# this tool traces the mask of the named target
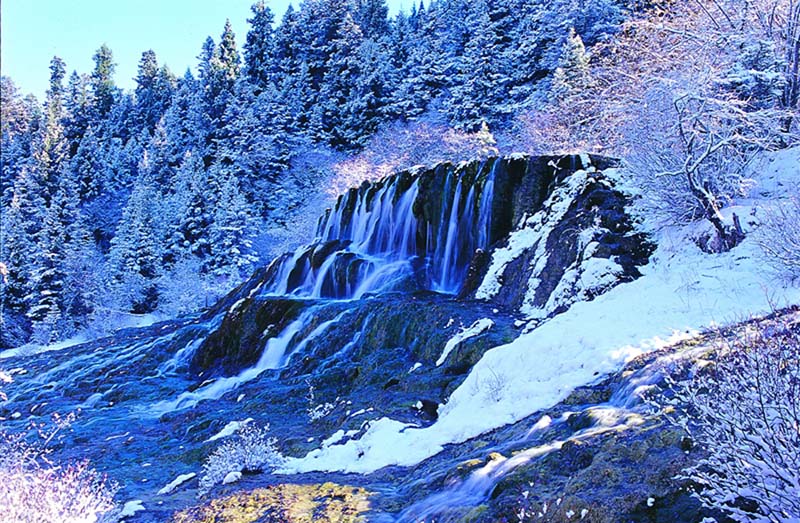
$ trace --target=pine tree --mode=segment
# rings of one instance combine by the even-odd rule
[[[280,87],[279,97],[283,105],[287,108],[291,124],[290,131],[293,136],[297,137],[310,135],[311,119],[313,108],[312,102],[316,97],[311,88],[311,79],[308,66],[304,61],[296,74],[285,76]]]
[[[239,187],[249,200],[265,214],[271,206],[270,197],[279,181],[280,176],[288,168],[294,143],[291,131],[292,122],[289,112],[279,92],[272,86],[256,94],[256,90],[247,81],[241,81],[237,86],[237,94],[225,113],[226,126],[222,134],[225,140],[219,145],[218,166],[228,173],[232,173],[239,181]]]
[[[32,264],[32,256],[35,252],[35,243],[26,231],[24,212],[19,201],[12,199],[8,206],[4,206],[2,216],[0,216],[0,347],[8,348],[20,345],[26,342],[29,334],[29,321],[26,315],[29,303],[27,299],[30,294],[30,268]]]
[[[27,314],[33,324],[35,340],[42,343],[50,343],[65,335],[62,303],[65,275],[65,231],[62,221],[62,215],[67,204],[63,193],[58,191],[45,212],[43,225],[37,236],[37,244],[36,257],[34,261],[35,267],[31,272],[30,296],[26,300],[31,304]]]
[[[347,114],[347,106],[353,96],[359,76],[361,72],[358,53],[363,37],[359,28],[348,12],[338,28],[335,38],[331,41],[328,60],[325,66],[326,73],[321,87],[319,103],[314,109],[312,116],[313,125],[319,129],[319,134],[313,138],[320,140],[326,140],[333,146],[350,146],[348,138],[355,130],[346,128]]]
[[[464,31],[464,20],[454,16],[460,10],[448,2],[445,4],[434,4],[426,11],[422,2],[413,20],[416,27],[413,33],[411,48],[404,74],[391,105],[395,113],[400,113],[411,119],[417,118],[429,108],[435,100],[441,99],[446,91],[456,70],[456,59],[463,50],[460,34]]]
[[[229,20],[226,20],[225,26],[221,35],[217,58],[218,62],[218,68],[222,76],[223,81],[227,82],[228,90],[232,90],[233,85],[239,76],[241,65],[241,60],[236,46],[235,37]]]
[[[91,75],[91,80],[92,92],[94,97],[96,118],[101,119],[110,111],[113,104],[116,92],[116,87],[113,80],[113,76],[116,65],[113,61],[113,55],[111,50],[107,45],[103,44],[95,53],[93,57],[95,67]]]
[[[246,199],[240,190],[235,176],[229,175],[223,178],[220,189],[220,200],[221,204],[216,206],[213,225],[210,229],[210,242],[213,254],[210,265],[215,274],[227,276],[232,280],[237,282],[249,274],[254,263],[257,259],[252,247],[253,220]]]
[[[273,32],[274,15],[262,0],[260,0],[250,8],[254,16],[248,20],[252,28],[248,31],[244,47],[244,58],[245,64],[244,73],[249,82],[259,89],[264,89],[275,82],[277,73],[275,38]]]
[[[2,297],[4,310],[25,314],[29,311],[31,292],[31,274],[35,267],[35,259],[37,250],[36,239],[39,233],[44,216],[45,205],[33,176],[26,166],[15,181],[11,200],[9,205],[3,209],[2,222],[2,242],[0,242],[0,261],[4,264],[6,273],[3,277],[4,284]]]
[[[201,79],[205,91],[209,115],[213,123],[218,124],[231,94],[240,70],[240,59],[236,47],[234,34],[229,20],[227,20],[218,46],[213,46],[213,40],[208,38],[203,48],[201,68]]]
[[[81,75],[73,71],[70,77],[65,100],[66,118],[64,124],[64,129],[65,136],[69,143],[69,157],[71,158],[76,154],[82,138],[91,124],[93,107],[93,100],[90,88],[90,79],[88,75]]]
[[[234,34],[229,20],[226,21],[219,46],[215,46],[211,38],[207,39],[201,54],[200,79],[204,93],[205,111],[210,124],[205,146],[205,155],[204,160],[207,165],[211,164],[216,156],[216,148],[220,137],[219,133],[224,125],[223,117],[226,109],[232,98],[235,85],[240,73],[240,58],[236,47]]]
[[[589,62],[590,58],[580,36],[575,33],[574,29],[570,29],[567,40],[564,44],[561,57],[558,66],[554,71],[549,95],[551,101],[557,104],[565,104],[573,93],[578,92],[585,88],[589,80]]]
[[[452,98],[448,100],[448,109],[453,123],[462,128],[473,131],[478,129],[483,122],[500,123],[502,116],[501,107],[508,94],[509,79],[506,66],[502,59],[503,53],[499,46],[502,35],[495,34],[495,25],[490,18],[489,3],[485,0],[477,0],[472,3],[467,25],[470,35],[463,54],[458,61],[458,72],[455,84],[451,90]]]
[[[290,4],[284,14],[279,25],[276,29],[274,36],[274,57],[277,75],[276,84],[283,84],[296,76],[299,71],[302,60],[300,56],[301,52],[301,29],[299,23],[299,15]]]
[[[32,139],[41,119],[40,110],[37,103],[31,104],[29,99],[23,99],[18,90],[9,77],[1,76],[0,81],[0,203],[4,206],[10,204],[13,185],[20,174],[24,165],[30,161]]]
[[[202,158],[205,154],[205,150],[210,132],[210,119],[204,110],[202,85],[192,75],[188,69],[184,76],[178,83],[178,87],[170,105],[164,116],[164,126],[167,137],[167,145],[169,149],[169,161],[171,165],[177,165],[181,162],[186,151],[192,150]]]
[[[57,176],[63,162],[67,157],[69,148],[64,132],[63,121],[64,117],[63,104],[63,97],[64,91],[62,82],[65,75],[64,61],[55,56],[51,62],[50,88],[47,93],[45,104],[45,116],[43,124],[34,135],[31,154],[36,166],[30,173],[37,178],[38,188],[46,205],[48,206],[57,186]]]
[[[92,272],[86,263],[91,259],[92,245],[85,221],[81,217],[77,186],[69,170],[65,169],[60,176],[59,186],[46,212],[43,227],[38,233],[35,267],[31,274],[31,287],[30,308],[27,314],[33,323],[35,339],[40,342],[49,343],[73,333],[76,325],[89,311],[88,297]]]
[[[427,104],[427,100],[420,100],[415,90],[419,83],[419,79],[413,76],[418,72],[414,55],[416,47],[420,45],[420,40],[416,37],[414,28],[417,23],[416,7],[414,7],[410,16],[406,17],[401,13],[395,17],[388,41],[388,51],[390,55],[390,64],[389,71],[391,75],[389,97],[385,111],[388,118],[404,120],[412,119],[420,115]]]
[[[158,305],[158,292],[156,280],[160,273],[160,264],[163,254],[160,240],[163,236],[158,226],[161,207],[161,200],[149,177],[149,164],[145,154],[139,176],[124,210],[115,236],[111,242],[110,260],[112,271],[111,276],[116,300],[120,306],[135,313],[144,313],[154,311]]]
[[[173,161],[172,153],[166,129],[163,118],[156,125],[151,136],[143,132],[141,136],[141,140],[146,140],[146,148],[151,168],[151,177],[156,188],[160,188],[162,192],[166,192],[175,174],[177,163]]]
[[[377,41],[388,34],[389,25],[387,20],[388,10],[385,0],[355,0],[355,21],[360,28],[364,38]]]
[[[218,187],[213,175],[208,173],[203,169],[201,159],[188,151],[175,177],[175,188],[171,206],[171,233],[167,241],[167,260],[171,263],[190,256],[201,260],[206,268],[211,253],[210,232],[214,217],[214,208]]]
[[[90,200],[100,195],[103,190],[107,158],[93,127],[89,127],[83,135],[76,152],[69,162],[69,167],[78,184],[80,196],[82,201]]]
[[[357,55],[358,73],[348,101],[344,109],[344,114],[342,134],[346,143],[351,146],[365,146],[372,134],[376,132],[379,126],[388,119],[389,110],[388,105],[394,88],[389,53],[384,46],[371,40],[364,40],[359,47]]]
[[[167,67],[159,67],[155,52],[148,50],[143,53],[140,61],[136,81],[137,85],[135,91],[135,107],[137,127],[152,131],[168,107],[174,92],[176,80]]]
[[[95,297],[96,283],[101,258],[95,246],[88,222],[80,207],[80,199],[77,182],[69,171],[65,170],[61,178],[56,200],[59,221],[63,230],[64,254],[63,264],[65,276],[62,294],[62,309],[69,320],[71,331],[80,326],[83,320],[91,311],[91,303]]]

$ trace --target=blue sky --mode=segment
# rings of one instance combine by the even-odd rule
[[[208,35],[218,41],[226,18],[230,19],[240,47],[244,41],[248,26],[246,20],[250,15],[250,7],[256,0],[2,0],[0,6],[0,73],[9,76],[23,93],[33,93],[41,100],[47,88],[50,60],[55,54],[65,60],[69,75],[73,69],[85,74],[92,71],[92,55],[104,42],[112,49],[117,66],[115,76],[116,84],[128,90],[133,87],[138,63],[143,51],[153,48],[160,63],[166,63],[178,77],[190,66],[194,70],[201,45]],[[289,3],[299,5],[299,0],[266,0],[279,20]],[[387,0],[392,12],[411,5],[411,0]]]

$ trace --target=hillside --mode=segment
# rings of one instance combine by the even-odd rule
[[[195,69],[178,78],[149,51],[142,53],[133,91],[114,85],[114,55],[106,44],[97,49],[91,74],[71,73],[59,56],[50,61],[50,87],[41,103],[2,77],[0,168],[0,520],[18,522],[506,522],[795,522],[800,520],[800,318],[800,4],[793,0],[633,1],[621,0],[436,0],[390,15],[385,0],[304,0],[277,20],[265,1],[255,2],[241,48],[228,21],[218,41],[204,41]]]

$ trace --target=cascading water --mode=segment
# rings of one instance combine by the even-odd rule
[[[334,207],[319,222],[316,242],[284,257],[275,271],[269,294],[303,297],[349,299],[362,297],[367,293],[387,290],[413,277],[416,287],[451,294],[458,293],[476,249],[487,249],[492,240],[495,175],[502,161],[493,160],[479,164],[474,179],[468,179],[463,170],[451,168],[435,173],[443,178],[439,211],[435,216],[427,216],[421,209],[424,205],[423,183],[419,176],[405,174],[396,176],[374,185],[366,184],[341,196]]]
[[[183,392],[175,399],[158,402],[149,409],[151,414],[157,417],[166,413],[193,407],[203,400],[219,399],[226,393],[246,383],[255,379],[268,370],[278,369],[284,366],[293,351],[301,349],[323,333],[341,318],[341,314],[332,320],[323,323],[305,336],[298,340],[298,336],[313,318],[315,310],[312,306],[282,330],[278,336],[268,339],[257,364],[244,370],[237,375],[218,378],[192,391]]]
[[[511,439],[493,448],[493,457],[462,479],[455,480],[442,490],[418,500],[398,514],[391,516],[392,523],[402,523],[464,521],[463,516],[490,497],[497,484],[519,467],[526,465],[562,448],[566,442],[580,442],[608,433],[621,431],[642,423],[640,413],[648,409],[645,399],[648,390],[664,379],[669,373],[664,369],[674,368],[679,361],[697,357],[704,352],[701,348],[677,356],[670,354],[657,358],[639,369],[624,376],[607,402],[581,405],[582,411],[567,411],[554,420],[547,415],[541,417],[522,437]],[[591,422],[587,427],[574,430],[570,428],[571,416],[582,416]]]

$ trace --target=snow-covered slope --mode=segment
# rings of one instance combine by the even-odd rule
[[[521,419],[562,400],[574,389],[617,369],[633,357],[690,336],[700,330],[768,312],[772,309],[800,302],[800,288],[790,286],[765,269],[753,234],[731,252],[711,255],[701,252],[693,240],[706,229],[703,223],[652,231],[659,245],[640,279],[617,287],[589,302],[574,303],[570,309],[520,336],[514,342],[489,350],[440,409],[438,421],[424,429],[386,418],[373,421],[362,438],[315,450],[302,458],[287,461],[287,472],[324,471],[370,472],[389,465],[413,465],[441,451],[446,444],[464,441],[487,431]],[[755,165],[753,174],[757,182],[750,199],[738,202],[728,210],[744,217],[743,224],[749,233],[758,227],[758,215],[800,183],[800,148],[769,155]]]

